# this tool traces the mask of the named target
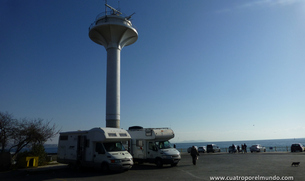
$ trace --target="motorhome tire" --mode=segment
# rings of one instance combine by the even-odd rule
[[[102,163],[101,167],[102,169],[103,174],[104,173],[108,173],[109,171],[109,167],[107,163]]]
[[[172,167],[177,166],[178,163],[172,163],[171,165]]]
[[[74,165],[74,170],[78,172],[81,171],[82,167],[81,163],[79,162]]]
[[[163,166],[162,159],[158,158],[157,157],[156,162],[157,167],[161,168]]]
[[[73,168],[73,164],[71,163],[69,163],[67,167],[69,168],[67,169],[72,169]]]

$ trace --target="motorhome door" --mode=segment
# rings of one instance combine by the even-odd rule
[[[106,152],[104,148],[102,143],[98,142],[95,145],[94,153],[93,157],[93,161],[96,166],[100,166],[101,163],[105,160],[107,160]]]
[[[156,147],[154,142],[148,142],[147,157],[147,159],[154,159],[157,155],[158,152],[157,147]]]
[[[78,136],[77,147],[77,160],[80,161],[85,161],[86,159],[86,136],[80,135]]]

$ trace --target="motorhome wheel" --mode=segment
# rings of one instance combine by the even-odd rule
[[[109,168],[108,164],[104,162],[103,164],[102,162],[101,169],[102,167],[102,172],[107,173],[109,172]]]
[[[172,167],[177,166],[178,163],[172,163],[171,165]]]
[[[159,157],[158,159],[157,157],[156,162],[157,167],[161,168],[163,165],[162,161]]]

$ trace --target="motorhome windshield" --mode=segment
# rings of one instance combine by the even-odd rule
[[[107,143],[103,143],[104,146],[107,152],[121,151],[125,151],[125,149],[121,142],[111,142]]]
[[[172,148],[172,146],[170,142],[168,141],[156,141],[155,143],[157,147],[157,148],[162,149]]]

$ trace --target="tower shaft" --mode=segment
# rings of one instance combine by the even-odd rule
[[[106,127],[120,128],[120,53],[121,49],[112,47],[107,49],[107,78],[106,99]]]
[[[96,19],[89,28],[89,36],[92,41],[100,45],[104,46],[107,52],[107,68],[106,103],[106,127],[120,128],[120,53],[122,48],[130,45],[137,41],[138,37],[138,33],[136,29],[132,25],[131,21],[129,21],[129,17],[124,17],[117,15],[118,11],[111,7],[114,12],[110,15],[105,14],[104,16],[98,15]]]

